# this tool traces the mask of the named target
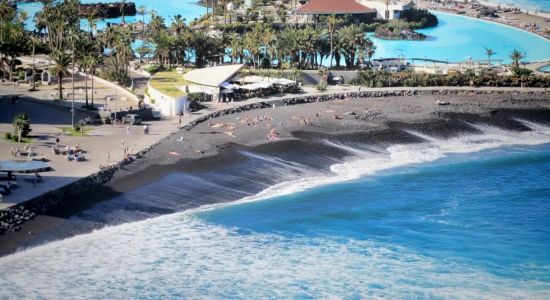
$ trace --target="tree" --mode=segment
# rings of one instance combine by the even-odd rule
[[[36,90],[35,75],[36,75],[35,64],[35,59],[36,45],[40,43],[40,39],[34,35],[30,37],[30,39],[32,43],[32,85],[31,89],[32,91]]]
[[[16,13],[16,10],[12,7],[10,5],[7,1],[0,1],[0,43],[4,43],[4,28],[9,21],[12,21]]]
[[[4,67],[4,63],[8,68],[8,72],[3,72],[9,74],[9,79],[12,80],[16,66],[22,64],[18,57],[30,53],[32,49],[31,43],[29,39],[28,34],[24,29],[21,23],[6,22],[1,29],[4,34],[3,38],[3,42],[0,42],[0,66]]]
[[[232,63],[236,63],[238,58],[239,59],[242,64],[243,50],[242,41],[241,36],[235,33],[230,36],[229,41],[229,48],[230,52],[231,60]]]
[[[339,19],[333,14],[327,18],[327,29],[329,33],[330,37],[330,61],[329,65],[331,69],[334,57],[334,34],[337,26],[340,24],[341,20]]]
[[[215,57],[222,54],[223,46],[219,38],[212,37],[208,35],[203,31],[192,31],[189,37],[190,46],[195,56],[195,64],[197,68],[203,67],[206,63],[208,59]]]
[[[121,3],[120,11],[121,13],[122,19],[122,23],[125,24],[125,14],[126,0],[122,0]]]
[[[491,67],[491,56],[495,55],[496,54],[493,50],[493,49],[485,47],[484,50],[485,48],[485,54],[488,58],[488,66]]]
[[[351,24],[351,25],[344,27],[338,32],[338,36],[341,49],[347,67],[351,68],[355,66],[357,56],[357,52],[364,48],[370,40],[365,36],[364,31],[360,26],[356,26],[355,24]]]
[[[83,61],[81,62],[81,66],[85,68],[89,73],[91,77],[91,103],[90,107],[94,108],[94,78],[95,72],[97,68],[100,63],[100,55],[98,55],[98,52],[89,52],[83,57]],[[87,78],[86,80],[86,105],[88,108],[88,103],[87,82]]]
[[[142,16],[142,30],[144,33],[145,29],[145,15],[147,14],[147,10],[145,6],[142,5],[138,7],[137,13]]]
[[[59,98],[63,100],[62,84],[64,75],[68,74],[68,66],[70,66],[71,56],[65,52],[61,50],[56,50],[50,54],[50,58],[53,60],[54,64],[52,68],[52,72],[56,74],[58,83]]]
[[[13,120],[13,124],[14,130],[15,135],[18,136],[18,142],[20,142],[22,137],[28,137],[30,132],[33,130],[30,127],[30,121],[31,121],[27,113],[22,113],[17,115],[16,115]]]
[[[154,53],[153,49],[152,48],[148,42],[144,42],[143,44],[139,46],[136,50],[136,52],[138,55],[139,60],[139,64],[141,64],[144,57],[148,56]]]
[[[93,42],[84,38],[83,38],[79,44],[78,51],[80,54],[77,59],[80,68],[84,70],[85,74],[85,107],[89,108],[88,95],[88,75],[91,68],[90,63],[92,62],[91,57],[94,57],[97,52],[96,48]],[[93,82],[93,77],[92,80]]]
[[[524,59],[526,56],[527,55],[523,52],[519,52],[521,51],[514,49],[510,54],[510,58],[513,60],[516,67],[519,68],[520,61]]]

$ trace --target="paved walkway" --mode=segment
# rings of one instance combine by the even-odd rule
[[[179,118],[171,118],[160,121],[149,122],[151,130],[149,135],[144,134],[141,126],[133,126],[128,133],[126,127],[119,127],[108,125],[90,126],[89,136],[83,137],[75,137],[64,135],[59,127],[70,126],[70,111],[66,106],[71,104],[66,102],[30,99],[39,94],[26,92],[25,88],[19,88],[15,90],[10,85],[0,85],[0,133],[13,131],[11,120],[16,113],[25,111],[30,114],[33,130],[32,134],[38,137],[31,142],[35,153],[43,154],[50,159],[50,164],[55,170],[44,174],[44,182],[35,186],[22,180],[18,180],[20,187],[11,194],[4,198],[4,202],[0,204],[0,208],[4,208],[32,198],[47,192],[61,187],[98,171],[100,165],[113,164],[121,160],[123,155],[122,144],[131,148],[134,153],[139,152],[174,132],[178,131]],[[182,118],[183,125],[204,115],[223,109],[261,102],[269,102],[291,97],[309,96],[360,91],[358,86],[330,86],[326,91],[320,92],[311,87],[305,87],[302,94],[291,94],[249,99],[245,101],[229,103],[206,103],[207,108]],[[80,144],[85,151],[87,161],[81,162],[69,162],[59,155],[53,155],[50,150],[51,145],[55,144],[55,137],[60,137],[60,146]],[[13,159],[10,154],[11,147],[22,146],[0,139],[0,160]],[[439,87],[435,90],[468,90],[491,91],[517,91],[517,88],[477,88],[473,89],[468,87]],[[361,91],[433,90],[434,88],[361,88]],[[3,96],[19,94],[24,98],[17,104],[13,105]],[[526,88],[522,91],[542,91],[545,89]],[[82,103],[82,99],[77,102]]]

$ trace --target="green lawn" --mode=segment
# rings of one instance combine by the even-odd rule
[[[21,142],[19,143],[15,140],[11,139],[7,139],[4,134],[2,137],[2,139],[5,141],[9,143],[18,144],[24,144],[31,143],[33,138],[31,137],[23,137],[21,138]]]
[[[164,71],[154,74],[150,81],[150,85],[154,88],[163,93],[169,96],[177,98],[186,94],[185,92],[178,89],[179,86],[189,85],[190,83],[185,80],[184,79],[182,74],[178,74],[175,70],[171,71]],[[184,73],[187,71],[189,70],[185,70]]]
[[[89,136],[88,134],[90,131],[90,129],[86,128],[86,126],[83,127],[85,128],[81,131],[82,130],[75,131],[72,127],[68,126],[70,127],[58,127],[61,131],[62,129],[63,134],[71,136],[80,137],[85,136],[83,137]]]

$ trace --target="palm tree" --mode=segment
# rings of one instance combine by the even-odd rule
[[[98,11],[95,7],[88,16],[88,20],[89,30],[90,37],[93,37],[93,29],[95,28],[96,22],[95,24],[95,19],[97,15]]]
[[[96,53],[89,53],[85,56],[84,61],[85,65],[88,69],[90,73],[91,77],[91,106],[93,109],[94,105],[94,79],[95,71],[100,62],[99,57]],[[86,89],[86,106],[88,105],[87,102],[87,86]]]
[[[515,49],[510,53],[510,57],[514,62],[515,66],[519,68],[519,64],[521,60],[523,60],[526,56],[527,55],[523,52],[519,52],[521,51]]]
[[[137,13],[142,16],[142,30],[144,33],[145,29],[145,15],[147,14],[147,10],[145,6],[143,5],[142,5],[138,7]]]
[[[125,24],[125,14],[126,0],[122,0],[121,3],[120,11],[122,16],[122,23]]]
[[[346,66],[349,68],[353,67],[355,64],[356,55],[357,51],[363,47],[367,43],[367,39],[361,27],[352,24],[341,29],[338,34],[340,42],[341,49],[345,59]]]
[[[336,28],[340,21],[334,14],[327,18],[327,28],[330,35],[330,68],[332,68],[332,66],[334,55],[333,49],[334,43],[334,35]]]
[[[243,51],[242,46],[242,41],[241,36],[236,33],[234,33],[230,38],[229,44],[229,48],[231,52],[231,59],[232,63],[236,62],[239,57],[240,59],[242,64],[242,55]]]
[[[33,91],[36,90],[35,75],[36,75],[35,64],[35,56],[36,44],[40,42],[40,39],[37,37],[31,34],[30,39],[32,43],[32,86],[31,90]]]
[[[52,69],[53,73],[55,73],[57,77],[58,83],[59,98],[63,100],[62,86],[63,76],[68,73],[68,69],[67,69],[70,64],[71,56],[65,52],[60,50],[56,50],[49,54],[54,63]]]
[[[173,31],[178,35],[182,33],[186,26],[185,24],[185,20],[182,16],[178,14],[173,17],[173,20],[171,26]]]
[[[493,49],[485,47],[484,50],[485,48],[485,55],[487,55],[488,59],[488,66],[491,67],[491,56],[495,55],[496,54],[493,50]]]

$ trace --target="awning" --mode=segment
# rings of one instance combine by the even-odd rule
[[[260,88],[270,88],[273,84],[274,83],[264,82],[259,82],[254,85],[256,85]]]
[[[192,94],[203,94],[212,95],[214,94],[214,90],[208,87],[195,85],[189,85],[188,88],[188,92]]]
[[[234,92],[234,90],[230,89],[224,89],[226,90],[222,90],[221,93],[224,94],[229,94]]]
[[[226,89],[238,89],[239,87],[239,86],[232,84],[228,82],[224,82],[219,86]]]
[[[260,82],[267,81],[267,78],[259,76],[258,76],[252,75],[254,76],[246,76],[240,79],[244,82],[247,83],[256,83]]]
[[[256,85],[258,84],[246,84],[248,85],[244,85],[240,87],[241,89],[246,90],[252,91],[260,89],[261,88]]]
[[[278,78],[273,81],[274,84],[283,85],[290,85],[295,84],[295,81],[284,78]]]

